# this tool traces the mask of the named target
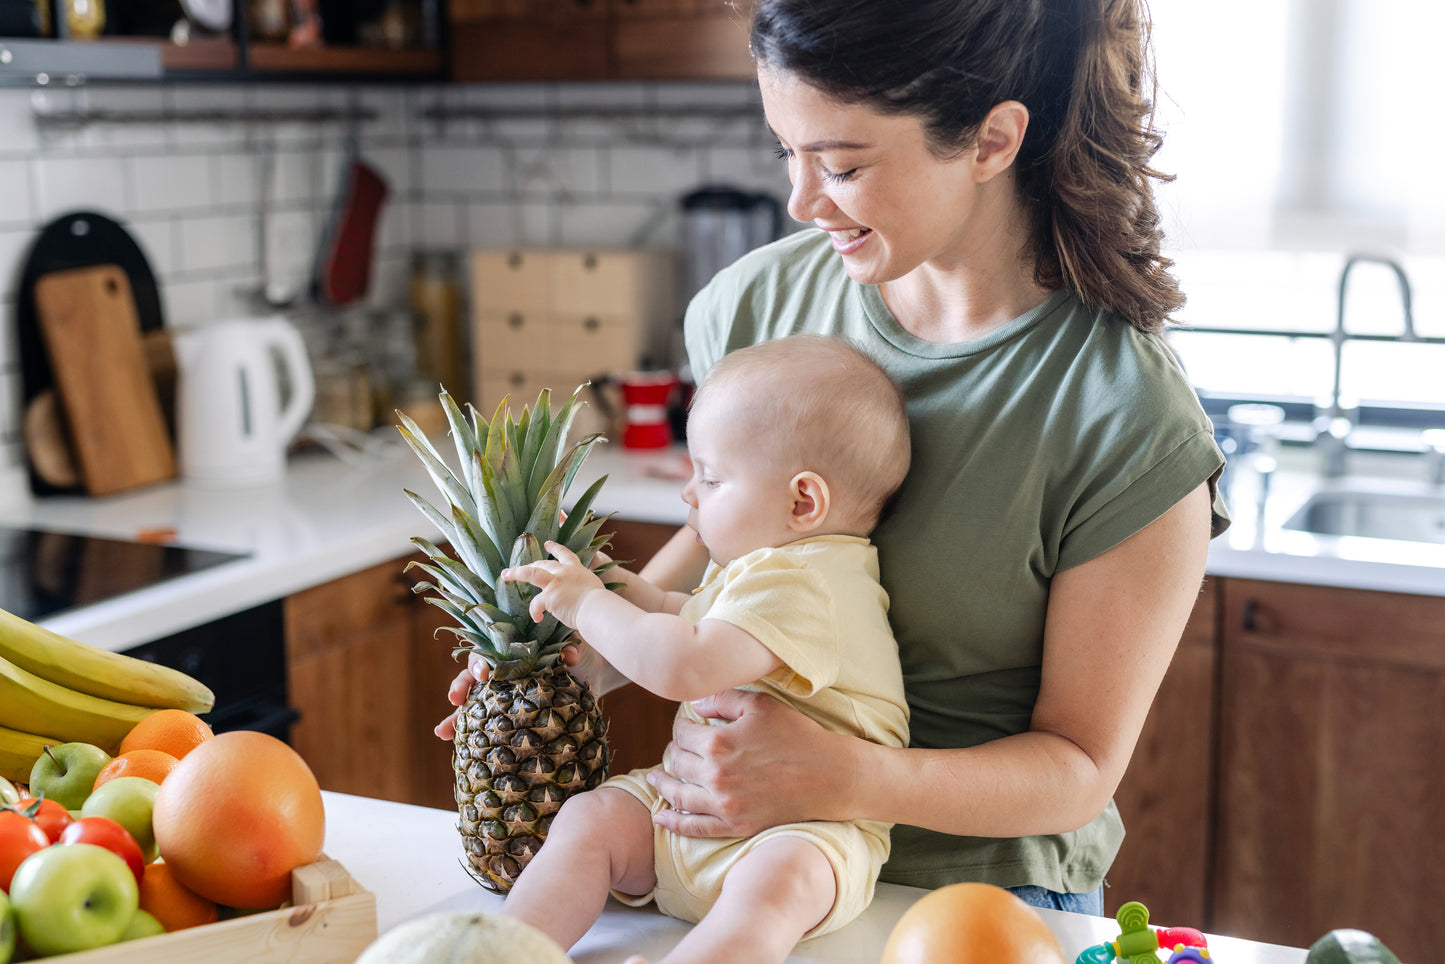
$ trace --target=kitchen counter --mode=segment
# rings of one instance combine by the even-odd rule
[[[370,453],[344,459],[316,449],[292,456],[285,479],[274,484],[229,488],[176,481],[101,499],[78,496],[36,498],[0,509],[0,524],[132,539],[142,530],[170,529],[177,544],[246,553],[249,557],[44,619],[43,624],[59,633],[108,649],[121,650],[270,601],[408,553],[412,536],[436,537],[435,531],[402,494],[407,487],[434,501],[438,496],[421,465],[401,441],[374,434]],[[1445,545],[1320,537],[1278,529],[1277,517],[1309,481],[1302,472],[1275,472],[1267,513],[1238,512],[1229,532],[1211,545],[1207,570],[1214,575],[1445,596]],[[584,465],[572,491],[576,495],[596,476],[609,475],[595,508],[634,521],[680,526],[688,511],[679,494],[688,469],[683,448],[636,453],[613,445],[598,447]],[[1236,505],[1253,505],[1248,475],[1236,481]]]
[[[463,869],[455,813],[333,793],[324,793],[327,818],[326,853],[343,864],[354,878],[376,895],[379,932],[383,932],[408,919],[428,913],[444,911],[496,912],[503,900],[479,887]],[[620,964],[630,954],[639,952],[654,962],[674,946],[690,926],[647,908],[630,908],[609,899],[601,919],[571,952],[576,964]],[[787,960],[792,964],[877,964],[887,937],[899,916],[926,891],[882,883],[872,904],[858,920],[830,935],[801,944]],[[1040,915],[1056,935],[1068,961],[1073,961],[1083,948],[1119,937],[1119,925],[1109,918],[1041,910]],[[1210,935],[1208,939],[1212,959],[1231,964],[1302,964],[1306,951]],[[1194,926],[1188,921],[1156,921],[1153,926]]]

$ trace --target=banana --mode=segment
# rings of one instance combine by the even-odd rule
[[[134,725],[155,711],[155,707],[123,703],[79,692],[42,678],[0,656],[0,726],[52,734],[62,742],[73,741],[91,743],[114,755],[120,742]]]
[[[5,781],[14,781],[28,785],[33,765],[47,746],[55,746],[67,741],[37,735],[0,726],[0,797],[4,796]]]
[[[53,632],[0,609],[0,657],[39,677],[81,693],[114,701],[158,708],[176,708],[204,714],[214,706],[214,695],[208,687],[178,670],[78,642]]]

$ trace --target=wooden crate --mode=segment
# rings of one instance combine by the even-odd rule
[[[89,951],[41,959],[66,964],[323,964],[351,964],[377,936],[375,896],[360,886],[339,863],[324,856],[318,862],[292,871],[293,899],[290,906]]]

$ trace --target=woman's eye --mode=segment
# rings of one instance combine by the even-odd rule
[[[844,182],[849,180],[857,174],[857,168],[842,172],[823,171],[824,175],[828,180],[836,182]]]
[[[786,160],[792,158],[792,152],[778,144],[774,149],[773,153],[775,157],[780,160]]]

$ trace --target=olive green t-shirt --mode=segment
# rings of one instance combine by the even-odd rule
[[[699,381],[723,353],[755,343],[803,331],[847,335],[883,366],[906,395],[913,443],[912,468],[892,508],[873,534],[900,653],[910,711],[910,745],[917,747],[966,747],[1027,730],[1039,688],[1045,613],[1053,574],[1089,560],[1133,535],[1219,471],[1223,464],[1209,421],[1167,345],[1110,314],[1089,308],[1065,291],[979,339],[953,344],[928,343],[908,333],[893,318],[876,287],[852,282],[824,232],[807,229],[757,250],[723,271],[690,303],[685,324],[689,361]],[[1098,887],[1122,840],[1123,826],[1112,803],[1089,824],[1072,833],[1004,839],[964,838],[898,824],[882,880],[929,888],[964,879],[1082,893]],[[1221,503],[1216,500],[1215,534],[1228,523]],[[839,441],[862,449],[871,441],[861,435]]]

